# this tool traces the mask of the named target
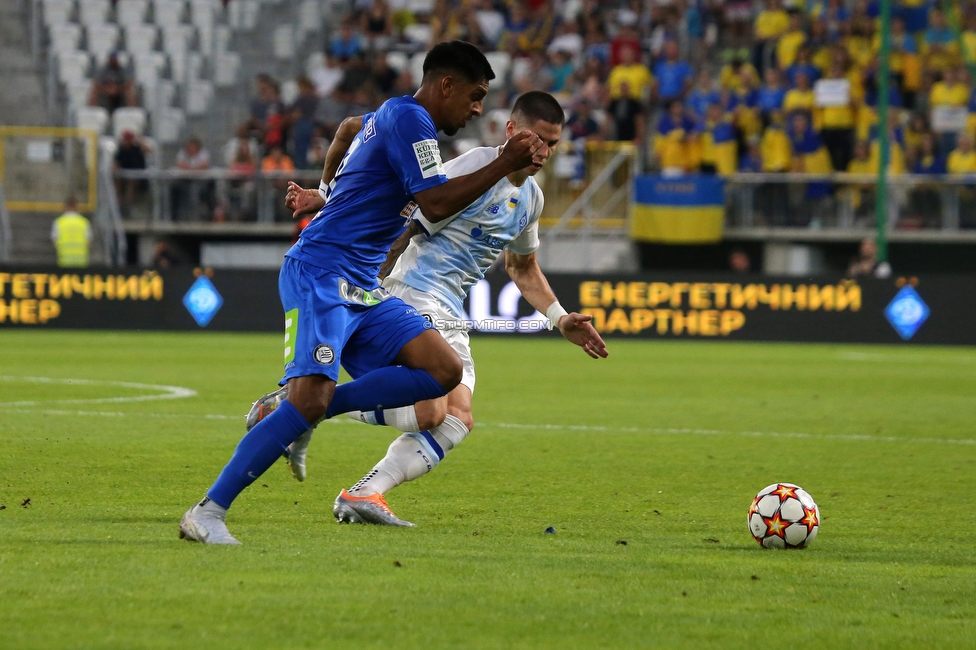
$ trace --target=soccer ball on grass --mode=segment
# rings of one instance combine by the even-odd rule
[[[818,535],[820,520],[820,511],[811,495],[797,485],[786,483],[774,483],[758,493],[748,511],[748,524],[750,532],[756,541],[766,548],[802,548],[809,545]]]

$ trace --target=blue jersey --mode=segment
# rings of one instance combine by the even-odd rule
[[[287,255],[340,276],[357,286],[367,290],[378,287],[377,273],[392,244],[405,228],[407,214],[401,214],[415,193],[448,182],[439,153],[436,129],[429,114],[413,97],[405,96],[388,100],[376,112],[364,116],[363,126],[351,144],[337,171],[325,204]]]

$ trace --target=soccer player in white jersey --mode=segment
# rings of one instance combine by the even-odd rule
[[[523,129],[535,132],[545,144],[530,166],[506,176],[463,211],[438,223],[431,223],[413,203],[403,210],[411,221],[408,230],[394,243],[386,263],[380,269],[384,287],[430,320],[460,356],[463,368],[461,383],[446,396],[405,407],[369,412],[355,412],[347,414],[369,424],[392,426],[404,432],[390,446],[385,457],[357,483],[337,497],[333,513],[340,522],[409,525],[387,509],[349,508],[356,500],[372,498],[430,471],[469,434],[474,425],[471,405],[476,376],[461,305],[468,292],[504,251],[507,271],[528,303],[547,316],[549,323],[593,358],[607,357],[606,345],[590,323],[590,317],[564,311],[537,264],[538,223],[543,207],[543,192],[532,177],[544,166],[561,135],[564,113],[556,100],[547,93],[532,91],[519,96],[506,127],[509,138]],[[476,147],[444,165],[449,178],[473,173],[492,162],[499,155],[500,147]],[[286,455],[296,479],[305,480],[305,453],[311,437],[311,429],[290,446]],[[249,426],[273,410],[287,388],[259,399],[248,416]],[[301,206],[296,185],[290,196],[292,207]]]

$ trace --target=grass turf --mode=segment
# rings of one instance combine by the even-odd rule
[[[963,647],[976,633],[976,568],[973,561],[976,386],[976,351],[970,349],[611,341],[611,359],[594,362],[564,342],[476,338],[478,372],[474,433],[432,474],[389,493],[396,513],[419,524],[410,530],[335,525],[331,500],[380,459],[395,432],[345,421],[322,425],[312,442],[307,483],[296,483],[280,462],[241,496],[230,515],[230,528],[245,545],[231,548],[204,547],[177,540],[177,519],[210,485],[243,433],[243,412],[277,379],[280,337],[257,335],[30,332],[0,332],[0,568],[0,647],[64,648],[241,647],[759,647]],[[761,550],[748,535],[745,512],[756,491],[773,481],[794,481],[815,495],[824,516],[820,536],[808,550],[786,552]],[[141,402],[80,401],[160,393],[107,382],[138,382],[192,388],[197,397]],[[106,382],[78,385],[27,381],[23,377],[74,378]]]

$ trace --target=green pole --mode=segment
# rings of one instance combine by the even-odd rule
[[[887,177],[890,155],[889,128],[888,120],[890,75],[891,25],[891,0],[880,0],[881,12],[881,44],[878,71],[878,96],[877,105],[879,130],[880,162],[876,190],[876,202],[877,252],[879,261],[888,261],[887,230]]]

